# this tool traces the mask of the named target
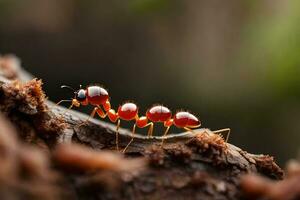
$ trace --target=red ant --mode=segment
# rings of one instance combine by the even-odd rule
[[[125,153],[127,149],[134,139],[136,127],[144,128],[149,126],[148,133],[148,138],[152,137],[154,125],[154,123],[162,122],[166,128],[162,138],[161,146],[163,146],[164,140],[171,126],[174,125],[179,128],[182,128],[193,133],[192,129],[200,127],[201,123],[199,119],[191,113],[182,111],[176,113],[172,119],[172,114],[170,110],[166,107],[162,105],[154,105],[146,112],[146,116],[138,116],[138,108],[136,104],[129,102],[123,104],[119,106],[117,112],[112,108],[109,99],[109,95],[107,91],[102,87],[95,85],[88,86],[86,89],[82,89],[81,84],[79,90],[75,90],[69,86],[64,85],[60,88],[66,88],[70,89],[74,92],[75,96],[70,100],[62,100],[57,103],[57,105],[63,102],[73,102],[69,108],[70,110],[73,106],[80,107],[80,105],[85,106],[89,104],[95,106],[94,109],[87,120],[94,117],[96,113],[102,118],[108,117],[112,122],[117,122],[116,133],[116,149],[119,150],[118,135],[118,131],[120,127],[121,120],[129,121],[136,120],[132,130],[132,136],[130,141],[124,149],[122,153]],[[218,133],[225,131],[229,131],[228,132],[226,139],[227,142],[230,133],[230,129],[223,129],[213,132]]]

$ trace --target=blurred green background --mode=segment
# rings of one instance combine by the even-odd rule
[[[50,99],[54,101],[71,97],[68,92],[60,89],[59,85],[66,84],[76,87],[80,84],[99,83],[103,85],[109,90],[113,107],[127,100],[133,100],[138,104],[142,113],[153,103],[163,103],[173,110],[187,109],[199,116],[204,126],[214,130],[229,127],[233,128],[230,142],[250,152],[272,154],[281,165],[288,159],[296,156],[299,149],[300,133],[300,0],[237,0],[223,1],[213,0],[209,1],[199,0],[113,0],[109,1],[91,0],[0,0],[0,50],[1,54],[12,53],[20,57],[25,68],[45,82],[44,87]]]

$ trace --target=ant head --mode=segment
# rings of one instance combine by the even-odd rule
[[[85,90],[81,88],[83,87],[80,84],[80,89],[76,91],[75,89],[71,87],[66,85],[62,85],[61,88],[66,88],[74,92],[74,98],[72,98],[72,105],[77,106],[75,107],[79,107],[80,105],[80,103],[82,103],[86,101],[86,97]]]
[[[86,101],[86,90],[82,89],[82,85],[80,85],[80,88],[76,91],[74,91],[75,96],[74,99],[78,101],[77,102],[81,103]]]
[[[79,90],[75,92],[75,99],[80,102],[82,102],[86,101],[86,97],[87,99],[86,95],[86,91],[83,89],[79,89]]]

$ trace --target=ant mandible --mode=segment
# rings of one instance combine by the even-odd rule
[[[121,120],[130,121],[136,120],[133,126],[131,139],[122,152],[125,153],[130,144],[133,142],[135,135],[136,127],[144,128],[149,126],[148,133],[148,138],[152,137],[154,125],[154,123],[162,123],[166,129],[164,133],[162,138],[161,147],[163,146],[164,140],[171,126],[174,125],[179,128],[182,128],[188,131],[192,132],[192,129],[200,127],[201,123],[199,119],[191,113],[184,111],[177,112],[173,117],[170,109],[162,105],[155,105],[148,109],[145,116],[139,116],[138,112],[138,108],[136,104],[129,102],[123,104],[119,106],[117,112],[111,108],[108,91],[102,87],[95,85],[88,86],[84,90],[80,84],[80,89],[76,90],[69,86],[64,85],[60,88],[68,88],[74,92],[74,97],[70,100],[63,100],[59,101],[56,105],[58,105],[63,102],[71,102],[69,109],[71,109],[74,105],[75,107],[86,106],[90,103],[94,108],[87,121],[92,118],[97,114],[102,118],[108,117],[113,123],[117,122],[116,131],[116,148],[119,152],[119,142],[118,138],[120,125]],[[230,129],[226,128],[227,129],[218,130],[213,133],[219,133],[225,131],[229,132],[227,133],[226,142],[227,142],[230,133]]]

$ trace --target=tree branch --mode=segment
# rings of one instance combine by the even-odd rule
[[[56,179],[43,179],[41,174],[30,175],[28,171],[23,172],[31,178],[35,177],[36,182],[47,183],[50,187],[46,188],[45,197],[56,198],[103,199],[236,199],[245,198],[244,194],[240,189],[240,178],[242,174],[258,173],[262,176],[277,180],[283,178],[283,172],[270,156],[250,154],[231,144],[225,143],[222,137],[207,129],[197,129],[194,133],[186,132],[179,134],[170,134],[165,141],[164,148],[159,147],[162,137],[149,138],[138,134],[124,156],[115,151],[115,125],[98,120],[92,118],[86,125],[78,126],[87,119],[87,115],[74,111],[66,112],[66,108],[57,105],[47,100],[41,87],[42,82],[35,79],[20,67],[13,69],[17,62],[16,57],[6,57],[5,66],[6,71],[10,71],[9,76],[2,70],[0,78],[0,109],[17,130],[4,131],[12,135],[16,134],[20,140],[32,146],[34,152],[43,152],[41,157],[49,164],[39,166],[47,175],[56,174]],[[125,147],[131,138],[129,129],[120,129],[120,147]],[[25,147],[18,142],[17,154],[20,159],[24,157],[21,153]],[[30,198],[39,193],[33,190],[23,189],[23,193],[29,194]],[[16,181],[27,185],[32,183],[19,177]],[[9,188],[15,194],[22,190],[18,187]],[[37,161],[28,159],[27,168]],[[64,191],[57,189],[59,185],[64,185]],[[0,57],[0,70],[3,69],[3,62]],[[5,119],[1,119],[4,124],[9,124]],[[5,145],[5,149],[10,149],[9,145]],[[20,164],[20,168],[24,168],[24,165]],[[12,82],[11,78],[18,79]],[[2,190],[0,185],[0,196]]]

